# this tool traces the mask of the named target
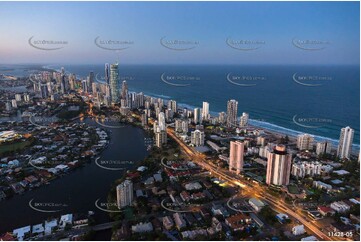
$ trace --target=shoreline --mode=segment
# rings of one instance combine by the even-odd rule
[[[291,136],[297,139],[297,135],[305,133],[309,134],[313,136],[316,142],[325,141],[329,141],[333,146],[338,147],[339,140],[334,138],[318,135],[311,132],[304,132],[285,127],[269,122],[267,122],[256,120],[250,118],[249,120],[251,126],[263,129],[275,134]],[[173,98],[165,95],[157,94],[145,91],[140,91],[135,88],[129,88],[130,91],[135,92],[143,92],[145,96],[157,98],[161,98],[165,100],[170,100]],[[44,70],[59,72],[61,70],[53,65],[43,65],[39,67],[39,71]],[[357,154],[360,150],[360,143],[352,143],[352,153]],[[184,103],[178,103],[178,107],[186,108],[191,110],[195,108],[195,106]],[[214,116],[218,116],[218,113],[214,111],[210,111],[210,114]],[[65,71],[69,74],[70,72]],[[75,74],[77,77],[79,75]]]

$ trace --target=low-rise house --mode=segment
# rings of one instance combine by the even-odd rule
[[[30,184],[33,184],[37,182],[38,180],[39,179],[32,175],[29,176],[24,179]]]
[[[157,182],[163,182],[163,179],[161,174],[159,173],[157,173],[153,175],[154,180]]]
[[[56,219],[52,219],[54,220],[45,221],[45,235],[49,235],[53,232],[53,228],[54,230],[58,225],[58,221]]]
[[[8,166],[11,168],[18,167],[20,163],[19,160],[13,160],[8,162]]]
[[[184,217],[186,221],[189,225],[190,226],[191,226],[195,223],[197,222],[193,215],[190,213],[186,213],[185,212]]]
[[[298,235],[304,234],[305,232],[304,225],[296,225],[298,226],[294,226],[292,229],[292,234],[297,236]]]
[[[321,215],[324,216],[331,216],[335,214],[335,210],[334,210],[331,208],[327,206],[318,206],[318,208],[317,208]]]
[[[212,206],[212,213],[214,216],[218,215],[222,215],[224,217],[228,217],[229,215],[229,213],[226,208],[221,205],[222,204],[217,204],[213,203]]]
[[[212,217],[212,228],[214,228],[215,232],[219,232],[222,231],[222,224],[216,217]]]
[[[335,173],[340,176],[349,175],[347,174],[351,173],[345,170],[334,170],[333,173]]]
[[[193,240],[196,239],[197,236],[207,236],[207,231],[204,229],[195,229],[197,230],[185,231],[181,233],[181,234],[184,240],[185,239],[189,239]]]
[[[208,219],[210,217],[210,213],[208,209],[203,207],[200,209],[201,216],[205,219]]]
[[[313,186],[319,189],[323,189],[327,191],[331,191],[332,189],[332,185],[327,184],[321,181],[313,181]]]
[[[360,216],[357,216],[353,214],[350,214],[350,219],[354,221],[359,224],[360,222]]]
[[[229,215],[229,213],[226,208],[221,205],[222,204],[217,204],[213,203],[212,206],[212,213],[214,216],[218,215],[222,215],[224,217],[228,217]]]
[[[354,204],[359,205],[360,203],[359,199],[360,200],[359,198],[355,199],[356,198],[350,198],[349,201]]]
[[[20,194],[24,192],[24,190],[21,184],[18,182],[19,183],[14,183],[10,184],[11,189],[15,192],[14,193]]]
[[[131,229],[133,233],[144,233],[153,231],[153,226],[151,222],[147,222],[149,223],[139,223],[137,224],[132,226]]]
[[[209,189],[212,188],[213,184],[212,186],[212,183],[209,182],[205,180],[206,181],[202,181],[203,184],[205,188]]]
[[[164,218],[163,216],[163,225],[165,229],[170,230],[171,230],[174,225],[173,219],[169,216],[165,216]]]
[[[234,231],[241,231],[245,229],[248,225],[252,223],[252,219],[248,216],[244,214],[238,214],[229,217],[225,219],[225,223]]]
[[[154,178],[153,177],[149,177],[148,179],[144,181],[144,185],[147,186],[153,185],[154,183]]]
[[[198,182],[193,182],[185,184],[185,189],[189,191],[192,190],[198,190],[202,188],[201,184]]]
[[[72,225],[73,221],[73,214],[65,214],[67,215],[62,215],[59,222],[59,226],[63,228],[64,228],[68,225]]]
[[[0,241],[15,241],[15,239],[13,235],[10,233],[8,232],[2,235],[0,235]]]
[[[24,241],[25,237],[29,235],[31,230],[31,226],[26,226],[24,227],[23,227],[16,229],[13,230],[13,235],[16,236],[17,240],[22,241]]]
[[[258,217],[255,213],[250,213],[250,216],[255,223],[259,228],[263,228],[264,224],[264,222],[259,218]]]
[[[196,192],[198,193],[193,193],[191,196],[192,200],[197,200],[204,199],[206,197],[203,192]]]
[[[250,198],[252,199],[249,199],[249,204],[258,212],[266,205],[263,202],[258,199],[254,198]]]
[[[176,226],[178,229],[179,230],[186,227],[186,221],[184,219],[182,214],[178,213],[174,213],[173,216]]]
[[[191,197],[187,191],[182,191],[180,194],[181,199],[185,202],[189,202],[191,199]]]
[[[29,182],[25,180],[23,180],[19,182],[22,187],[25,188],[29,185]]]
[[[70,169],[69,168],[67,165],[59,164],[61,165],[58,165],[54,168],[59,171],[65,172]]]
[[[289,218],[287,214],[280,213],[276,215],[277,220],[281,223],[287,222],[285,221],[289,219]]]
[[[40,157],[39,157],[35,159],[32,159],[31,162],[33,164],[42,164],[46,162],[47,158],[44,156]]]
[[[307,236],[309,237],[305,237],[300,240],[302,241],[318,241],[316,237],[314,236]]]
[[[330,204],[330,207],[334,210],[339,213],[344,213],[350,210],[350,206],[346,203],[343,201],[336,201],[338,202],[334,202]]]
[[[33,225],[32,228],[32,234],[34,235],[43,234],[45,230],[44,226],[42,225],[44,224],[36,224],[38,225]]]

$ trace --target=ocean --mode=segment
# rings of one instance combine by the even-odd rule
[[[216,115],[220,112],[226,110],[228,100],[233,99],[238,100],[238,117],[244,112],[250,113],[251,124],[289,135],[296,135],[300,133],[308,133],[314,135],[316,140],[329,140],[337,145],[341,128],[349,126],[355,130],[354,141],[354,151],[359,150],[360,138],[360,73],[359,66],[277,66],[197,65],[125,65],[119,64],[119,72],[121,80],[127,80],[129,91],[142,92],[147,95],[176,100],[178,104],[189,108],[202,107],[203,100],[209,102],[211,114]],[[43,67],[58,70],[63,66],[67,73],[74,73],[80,78],[85,78],[91,70],[95,73],[99,81],[103,81],[104,75],[104,65],[49,65]]]

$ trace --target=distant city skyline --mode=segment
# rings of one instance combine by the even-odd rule
[[[119,61],[119,64],[218,64],[283,65],[287,64],[328,65],[359,65],[359,37],[359,2],[353,2],[163,2],[7,2],[0,2],[0,27],[2,34],[0,41],[0,64],[34,63],[55,64],[61,63],[76,64],[98,64]],[[43,50],[44,45],[36,44],[42,40],[67,42],[62,45],[49,45],[45,47],[63,47],[55,50]],[[121,42],[119,44],[103,44],[108,40]]]

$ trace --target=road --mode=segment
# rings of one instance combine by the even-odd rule
[[[262,187],[257,185],[250,187],[250,184],[244,181],[241,182],[241,177],[233,173],[221,169],[213,164],[206,161],[205,156],[197,152],[192,148],[185,144],[175,133],[171,128],[167,128],[167,134],[178,143],[183,150],[191,160],[195,162],[203,168],[209,171],[213,176],[217,176],[222,179],[230,183],[241,187],[246,190],[250,190],[253,196],[267,201],[268,204],[279,211],[285,213],[294,218],[315,234],[319,239],[324,240],[340,240],[337,238],[332,238],[326,235],[315,225],[310,222],[304,217],[296,211],[295,212],[293,207],[287,204],[282,200],[270,194]]]

